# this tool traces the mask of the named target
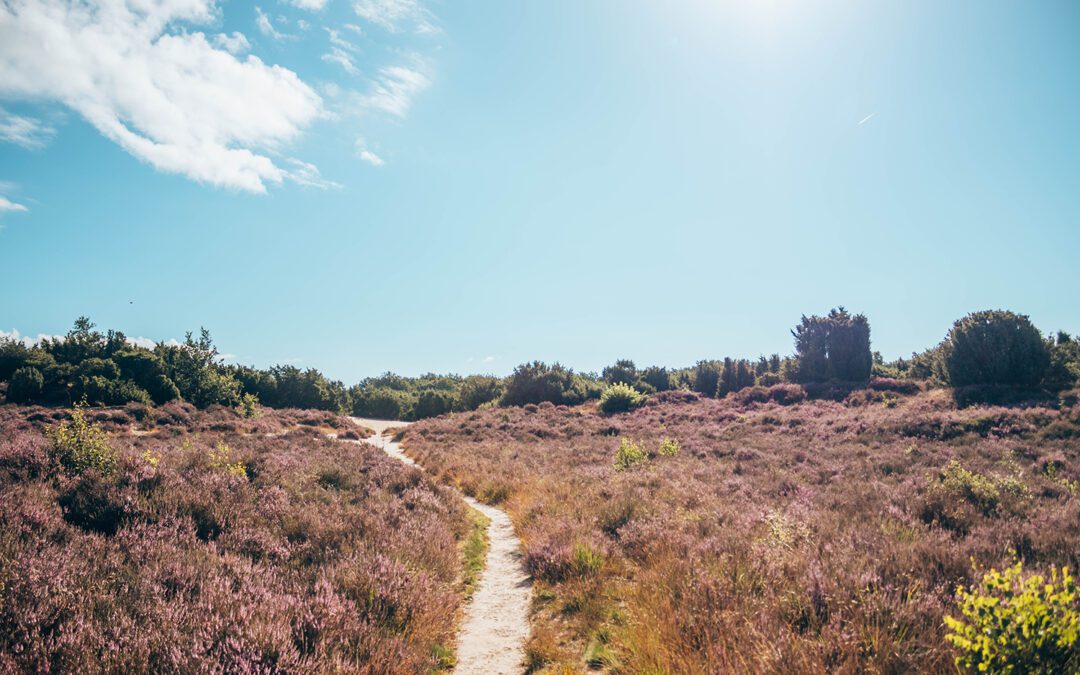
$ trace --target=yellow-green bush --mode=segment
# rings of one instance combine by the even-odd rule
[[[104,475],[110,473],[114,466],[116,459],[115,452],[108,442],[107,434],[96,424],[86,419],[85,412],[81,406],[76,406],[72,413],[71,422],[63,422],[47,430],[47,435],[52,443],[52,451],[66,473],[77,475],[89,469],[95,470]]]
[[[622,470],[627,469],[639,464],[645,464],[648,460],[648,455],[642,446],[638,443],[627,438],[623,438],[620,442],[620,445],[615,454],[614,461],[614,466],[616,470]]]
[[[665,438],[661,443],[658,450],[658,453],[663,456],[673,456],[679,453],[681,446],[678,440],[670,438]]]
[[[617,383],[604,390],[599,401],[599,409],[603,412],[609,414],[628,411],[638,408],[643,404],[647,397],[639,392],[631,386],[623,383]]]
[[[963,618],[945,617],[945,623],[951,631],[945,638],[960,651],[956,659],[956,667],[975,672],[1010,673],[1080,673],[1080,596],[1067,567],[1058,570],[1051,567],[1049,580],[1037,574],[1024,577],[1022,563],[1018,562],[1002,572],[992,569],[984,575],[980,583],[968,589],[958,588],[957,599]]]

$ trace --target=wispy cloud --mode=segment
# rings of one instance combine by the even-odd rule
[[[869,121],[876,116],[877,112],[876,111],[861,119],[857,124],[857,126],[861,126]]]
[[[0,141],[15,144],[28,149],[37,149],[45,146],[51,141],[55,134],[55,128],[35,118],[12,114],[0,106]]]
[[[363,161],[373,166],[377,167],[381,166],[385,163],[383,159],[369,149],[365,139],[361,137],[358,137],[355,144],[358,157]]]
[[[258,6],[255,7],[256,17],[256,25],[260,32],[276,41],[280,41],[293,38],[292,36],[284,34],[278,31],[274,25],[272,19]]]
[[[25,212],[29,210],[24,205],[13,202],[4,196],[0,196],[0,214],[15,212]]]
[[[331,52],[322,55],[322,60],[327,62],[339,64],[345,71],[351,75],[356,75],[359,71],[355,65],[352,54],[358,51],[356,46],[341,36],[340,32],[332,28],[326,28],[331,46]]]
[[[406,27],[412,27],[417,34],[429,34],[439,32],[432,14],[417,0],[357,0],[353,6],[354,12],[362,19],[391,32],[397,32]]]
[[[327,0],[288,0],[289,4],[301,9],[313,11],[317,11],[321,10],[325,7]]]
[[[218,22],[220,12],[215,0],[186,0],[179,2],[128,0],[5,0],[0,6],[0,95],[12,99],[58,102],[77,112],[103,135],[155,169],[213,185],[255,192],[288,179],[290,174],[269,156],[296,138],[323,112],[323,100],[290,69],[265,64],[253,55],[241,60],[200,32],[175,28]]]
[[[430,86],[430,79],[421,71],[403,66],[392,66],[381,69],[377,78],[373,81],[371,92],[361,96],[358,102],[363,107],[379,110],[401,118],[405,117],[415,96]]]
[[[286,177],[293,182],[301,185],[323,189],[335,189],[343,187],[340,184],[322,177],[320,172],[316,165],[293,158],[286,160],[292,165],[293,169],[287,172]]]

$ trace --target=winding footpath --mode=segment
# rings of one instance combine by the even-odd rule
[[[468,505],[484,514],[491,522],[488,528],[489,547],[485,567],[471,601],[464,609],[464,617],[457,643],[457,664],[454,671],[457,675],[510,675],[524,672],[524,645],[529,633],[528,614],[531,601],[531,585],[520,559],[520,542],[515,534],[509,516],[503,511],[461,494]],[[405,454],[399,444],[383,436],[388,429],[406,426],[407,422],[375,420],[353,417],[354,423],[374,430],[376,435],[361,442],[371,443],[399,461],[422,469],[414,460]]]

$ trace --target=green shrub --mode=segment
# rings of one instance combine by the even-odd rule
[[[867,381],[872,373],[873,360],[870,344],[870,326],[865,315],[850,315],[842,306],[823,316],[802,317],[800,324],[792,333],[795,338],[798,361],[795,375],[798,382],[806,383],[832,380],[851,381]]]
[[[982,474],[966,469],[956,460],[952,460],[940,473],[936,488],[956,498],[966,501],[976,507],[983,515],[990,516],[1016,511],[1029,495],[1027,487],[1017,478]]]
[[[94,470],[104,475],[111,473],[116,461],[116,453],[108,442],[107,434],[96,424],[87,420],[83,406],[76,406],[72,413],[71,422],[63,422],[46,430],[52,445],[52,451],[64,471],[72,475],[78,475],[87,470]]]
[[[952,386],[987,385],[1035,386],[1039,383],[1050,364],[1049,348],[1039,332],[1026,316],[1004,311],[984,311],[971,314],[955,323],[942,346],[939,367],[942,377]]]
[[[658,450],[658,453],[663,456],[673,456],[679,453],[681,446],[678,440],[669,438],[665,438],[661,443]]]
[[[1078,640],[1080,633],[1080,595],[1067,567],[1059,572],[1052,567],[1049,580],[1037,574],[1024,578],[1021,561],[1001,572],[992,569],[983,576],[981,582],[970,589],[957,588],[957,601],[963,618],[945,617],[945,624],[951,631],[945,638],[961,652],[956,658],[956,667],[973,672],[1015,673],[1076,673],[1080,667]]]
[[[40,397],[44,388],[44,378],[41,372],[33,367],[21,367],[14,371],[8,386],[6,398],[11,403],[29,403]]]
[[[622,438],[615,454],[614,461],[614,466],[617,471],[624,470],[640,464],[645,464],[648,460],[648,456],[646,452],[640,444],[627,438]]]
[[[572,562],[573,573],[580,577],[590,577],[598,575],[603,565],[603,559],[602,554],[593,550],[587,543],[578,543],[573,547]]]
[[[646,397],[628,384],[617,383],[604,390],[599,401],[599,409],[603,412],[609,414],[629,411],[640,407],[644,402]]]
[[[440,390],[429,389],[420,392],[415,405],[413,416],[417,419],[435,417],[453,411],[456,398],[453,392]]]
[[[247,478],[247,469],[243,462],[231,462],[231,448],[223,441],[219,441],[215,448],[210,450],[209,455],[209,465],[212,470],[219,471],[235,476]]]
[[[249,419],[255,418],[258,414],[258,406],[259,400],[256,395],[249,393],[245,393],[241,396],[240,405],[240,410],[243,417]]]

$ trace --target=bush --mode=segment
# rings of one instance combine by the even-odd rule
[[[946,626],[952,631],[945,638],[961,652],[956,658],[956,666],[973,672],[1030,673],[1075,673],[1080,666],[1080,652],[1077,648],[1080,634],[1080,594],[1067,567],[1059,572],[1052,566],[1049,580],[1040,575],[1023,576],[1022,562],[1018,562],[1001,573],[992,569],[983,576],[980,585],[957,589],[957,599],[963,618],[945,617]]]
[[[627,438],[622,438],[614,458],[614,468],[618,471],[624,470],[640,464],[645,464],[648,460],[648,456],[646,452],[640,444]]]
[[[256,395],[249,393],[244,393],[241,398],[240,403],[240,410],[243,417],[249,419],[255,418],[258,414],[258,406],[259,400]]]
[[[984,311],[971,314],[955,323],[942,346],[940,366],[944,379],[952,386],[987,385],[1035,386],[1039,384],[1050,363],[1049,348],[1039,332],[1026,316],[1004,311]]]
[[[29,403],[40,397],[44,388],[44,378],[40,371],[33,367],[21,367],[14,371],[7,390],[6,399],[13,403]]]
[[[121,501],[113,485],[99,474],[92,472],[81,476],[59,495],[58,502],[62,509],[64,520],[82,529],[108,535],[115,534],[121,523],[124,513]]]
[[[108,443],[107,435],[100,426],[87,420],[82,406],[76,406],[72,413],[71,422],[63,422],[48,429],[47,434],[52,443],[52,449],[56,458],[67,473],[77,476],[87,470],[94,470],[104,475],[112,472],[116,459],[115,452]]]
[[[453,392],[438,390],[425,390],[420,393],[415,406],[413,415],[416,419],[420,419],[438,416],[452,411],[455,403],[455,397]]]
[[[560,405],[574,405],[584,402],[588,395],[585,383],[574,375],[573,371],[557,363],[550,366],[542,362],[537,361],[517,366],[508,381],[502,400],[503,405],[522,406],[528,404],[538,404],[545,401]]]
[[[676,455],[680,452],[681,446],[678,440],[669,438],[665,438],[661,443],[658,450],[658,454],[662,456],[672,456]]]
[[[469,376],[462,385],[459,394],[460,406],[466,410],[474,410],[487,403],[497,400],[502,394],[502,385],[500,380],[494,376]]]
[[[792,405],[804,401],[807,397],[807,392],[802,386],[793,384],[780,384],[769,388],[769,398],[778,404],[783,406]]]
[[[356,390],[353,397],[353,414],[357,416],[389,420],[402,420],[411,414],[413,401],[407,393],[382,387]]]
[[[644,403],[646,397],[628,384],[617,383],[604,390],[599,402],[599,409],[606,414],[625,412],[638,408]]]

